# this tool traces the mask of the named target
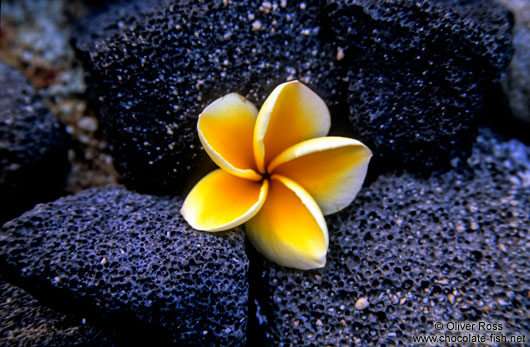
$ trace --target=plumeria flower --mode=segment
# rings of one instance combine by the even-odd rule
[[[259,112],[255,106],[240,95],[233,93],[217,99],[204,110],[198,121],[198,132],[202,145],[211,158],[220,168],[207,175],[191,190],[182,207],[181,214],[194,229],[209,231],[223,231],[246,223],[246,233],[255,248],[269,259],[283,266],[301,269],[319,268],[325,266],[328,243],[328,232],[324,216],[338,211],[349,205],[359,191],[365,178],[371,151],[359,141],[343,137],[326,137],[331,124],[329,111],[322,99],[307,87],[297,81],[280,84],[268,97]]]

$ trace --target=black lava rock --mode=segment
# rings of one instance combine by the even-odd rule
[[[0,83],[2,87],[0,91],[0,224],[33,207],[35,203],[54,199],[61,193],[68,170],[67,152],[69,143],[69,139],[62,125],[54,115],[47,109],[30,84],[23,75],[4,64],[0,62]]]
[[[261,304],[261,312],[268,312],[267,334],[270,345],[316,345],[350,346],[354,344],[369,345],[411,345],[411,336],[423,333],[434,334],[433,321],[482,321],[503,323],[503,335],[528,334],[530,330],[530,293],[528,247],[530,237],[530,148],[515,140],[503,141],[487,131],[481,131],[468,162],[453,163],[456,169],[425,180],[407,173],[397,176],[393,174],[382,175],[370,186],[363,189],[350,207],[328,218],[330,242],[327,266],[319,271],[296,271],[266,263],[257,289],[263,289],[256,297],[268,298]]]
[[[504,73],[512,55],[511,39],[512,18],[504,8],[492,1],[474,0],[470,1],[454,0],[447,1],[369,0],[349,0],[345,1],[330,1],[328,7],[329,18],[337,45],[344,49],[345,60],[350,65],[348,95],[351,121],[360,138],[373,150],[375,163],[397,166],[405,166],[412,170],[430,171],[449,166],[450,160],[469,148],[476,133],[477,124],[483,112],[485,95],[492,83],[497,82]],[[502,95],[498,94],[498,103],[502,101]]]
[[[165,1],[147,1],[142,0],[110,9],[95,17],[90,17],[80,23],[74,36],[76,50],[88,73],[88,83],[93,99],[98,100],[101,116],[101,122],[118,170],[129,180],[128,184],[138,189],[151,192],[179,190],[185,180],[200,164],[201,148],[196,129],[197,116],[212,101],[230,92],[236,92],[245,96],[259,107],[275,86],[289,79],[300,79],[319,94],[332,107],[340,108],[340,104],[345,98],[335,63],[336,53],[330,43],[320,40],[321,1],[308,1],[304,3],[234,2],[210,2],[184,1],[176,4]]]
[[[40,304],[28,294],[21,289],[10,284],[0,279],[0,345],[5,346],[99,346],[113,345],[116,341],[113,335],[91,326],[81,319],[75,316],[62,314]]]
[[[5,224],[0,233],[0,272],[5,279],[15,283],[51,307],[91,319],[94,325],[111,327],[133,342],[177,343],[181,345],[244,345],[247,321],[248,291],[247,275],[248,261],[245,251],[243,233],[237,230],[224,233],[209,233],[192,230],[178,213],[182,202],[176,198],[156,197],[130,192],[119,186],[89,190],[46,204],[41,204],[19,217]]]

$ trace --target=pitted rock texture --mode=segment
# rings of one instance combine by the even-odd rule
[[[510,59],[511,24],[509,15],[503,8],[487,1],[437,1],[373,0],[285,2],[208,2],[182,1],[176,4],[163,0],[120,4],[81,22],[74,36],[76,50],[88,73],[89,90],[101,115],[101,122],[117,168],[128,179],[127,184],[137,189],[150,192],[179,191],[188,177],[197,171],[205,157],[196,134],[197,116],[208,103],[229,92],[238,92],[259,105],[275,86],[288,79],[297,78],[315,90],[330,106],[338,134],[351,135],[353,129],[373,150],[382,167],[406,165],[428,171],[448,164],[450,158],[468,147],[474,136],[486,89],[502,75]]]
[[[62,190],[68,169],[67,154],[69,140],[63,126],[51,112],[44,105],[33,88],[23,75],[10,67],[0,62],[0,131],[0,224],[30,208],[37,202],[48,201],[58,196]]]
[[[113,345],[115,341],[112,333],[106,333],[87,324],[81,319],[71,315],[62,314],[40,304],[26,292],[0,279],[0,346],[77,346],[81,345],[100,346]]]
[[[247,273],[248,261],[244,248],[244,237],[241,231],[222,233],[206,233],[191,229],[179,214],[181,202],[178,198],[155,197],[131,192],[119,186],[84,191],[76,195],[62,198],[52,203],[38,205],[18,218],[6,223],[0,233],[0,272],[4,278],[21,286],[34,296],[59,310],[65,310],[90,319],[97,326],[111,327],[134,342],[176,343],[182,345],[244,345],[247,321],[248,293]]]
[[[469,148],[476,134],[477,123],[483,111],[485,93],[493,82],[497,82],[503,74],[511,58],[511,18],[506,10],[492,1],[475,0],[467,1],[348,0],[344,1],[330,1],[328,5],[329,18],[336,43],[344,49],[345,58],[351,66],[347,78],[349,82],[348,92],[349,116],[358,135],[374,151],[374,161],[389,163],[415,170],[431,171],[448,165],[451,158]],[[502,97],[497,94],[500,103]]]
[[[467,162],[453,162],[455,170],[424,180],[407,173],[397,176],[393,174],[382,175],[370,186],[363,189],[350,207],[328,218],[330,241],[327,265],[323,269],[303,272],[288,269],[266,263],[259,284],[266,301],[260,305],[268,315],[267,335],[269,345],[350,346],[354,344],[367,345],[411,345],[410,336],[422,333],[436,333],[431,324],[436,321],[479,321],[503,323],[503,334],[528,334],[530,330],[530,295],[528,246],[530,242],[530,148],[515,140],[505,141],[484,130],[479,135]]]
[[[319,40],[320,30],[320,1],[295,2],[213,2],[182,1],[177,4],[160,1],[137,1],[119,9],[112,8],[96,17],[90,17],[81,22],[75,35],[77,52],[88,73],[88,85],[100,108],[101,122],[117,168],[135,188],[150,192],[179,190],[185,180],[201,163],[200,157],[205,155],[201,148],[196,129],[197,116],[209,103],[230,92],[236,92],[248,98],[259,107],[275,86],[289,79],[300,79],[319,94],[331,108],[341,108],[339,103],[345,99],[335,64],[336,53],[329,42]]]

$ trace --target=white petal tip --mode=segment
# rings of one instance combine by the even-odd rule
[[[313,259],[299,259],[299,260],[292,263],[286,262],[288,263],[280,264],[280,265],[291,268],[299,270],[308,270],[319,269],[325,267],[326,263],[326,255],[322,255],[324,256]]]

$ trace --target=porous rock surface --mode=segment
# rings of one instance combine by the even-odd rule
[[[61,193],[68,169],[67,154],[69,140],[63,127],[57,119],[44,105],[34,89],[22,74],[8,66],[0,62],[0,129],[0,224],[29,208],[38,202],[50,200],[57,197]]]
[[[0,279],[0,345],[5,346],[77,346],[81,345],[100,346],[112,345],[115,341],[112,333],[106,333],[85,323],[83,319],[70,315],[62,314],[42,305],[23,290]]]
[[[179,190],[187,178],[199,168],[203,156],[196,132],[197,116],[208,103],[229,92],[238,92],[259,105],[275,86],[289,79],[298,78],[318,93],[331,108],[338,134],[350,134],[352,130],[348,115],[357,133],[374,151],[376,160],[384,166],[395,165],[431,170],[448,164],[449,159],[472,141],[483,102],[483,96],[489,84],[500,77],[510,59],[511,21],[505,9],[488,1],[456,1],[354,0],[343,2],[328,1],[214,2],[181,1],[177,3],[152,0],[120,4],[80,22],[74,36],[77,53],[88,73],[88,86],[101,114],[101,122],[118,170],[128,179],[127,185],[150,192]]]
[[[351,67],[347,75],[349,116],[355,130],[359,136],[374,152],[374,160],[405,166],[412,170],[430,171],[448,165],[451,158],[469,148],[476,132],[476,128],[484,107],[484,96],[491,84],[498,81],[504,74],[512,54],[511,39],[511,17],[503,7],[491,1],[476,0],[464,1],[349,0],[345,1],[330,1],[328,6],[329,18],[336,45],[344,49],[345,59]]]
[[[142,0],[111,8],[95,17],[90,17],[80,23],[74,36],[76,50],[88,73],[88,85],[101,113],[101,125],[106,134],[118,171],[128,178],[128,184],[144,191],[179,190],[188,175],[200,166],[202,152],[196,129],[197,118],[206,105],[225,94],[236,92],[246,97],[259,107],[275,86],[289,79],[300,79],[319,94],[332,107],[337,107],[344,94],[334,64],[336,53],[328,42],[317,39],[320,31],[320,1],[307,1],[303,3],[285,2],[187,1],[175,2]]]
[[[67,310],[79,316],[90,318],[94,325],[110,327],[134,342],[176,343],[182,345],[239,345],[244,344],[247,320],[248,290],[247,278],[248,262],[245,252],[242,232],[212,233],[201,232],[191,229],[179,214],[182,201],[177,198],[154,197],[131,192],[121,187],[94,188],[50,203],[37,205],[34,209],[5,224],[0,233],[0,272],[4,278],[24,288],[38,299],[59,310]]]
[[[483,321],[503,324],[503,334],[529,334],[530,294],[528,248],[530,241],[530,148],[515,140],[504,141],[487,131],[481,131],[473,148],[472,156],[465,162],[453,162],[456,169],[424,180],[407,173],[400,175],[384,174],[361,192],[353,203],[343,211],[327,218],[330,240],[327,265],[321,270],[297,271],[266,263],[259,283],[266,301],[261,303],[268,316],[267,336],[269,345],[331,345],[336,346],[398,344],[411,345],[410,336],[422,333],[435,334],[432,324],[437,321]]]

